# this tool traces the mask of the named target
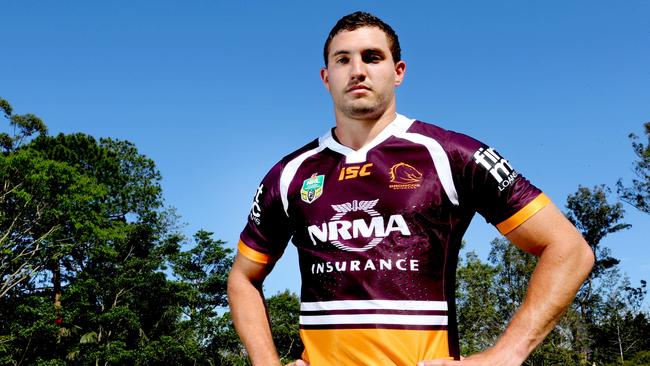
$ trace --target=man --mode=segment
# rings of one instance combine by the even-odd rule
[[[356,12],[341,19],[331,31],[324,48],[325,67],[320,71],[323,82],[333,99],[336,128],[284,158],[271,169],[258,188],[229,279],[228,291],[233,320],[254,365],[279,365],[279,359],[272,338],[260,285],[291,238],[298,250],[302,280],[300,328],[306,351],[294,365],[520,365],[552,328],[571,301],[593,265],[593,254],[580,235],[543,193],[516,172],[495,150],[469,137],[396,114],[395,91],[405,76],[405,63],[401,59],[398,37],[389,25],[368,13]],[[487,351],[460,360],[454,299],[456,265],[461,239],[475,212],[479,212],[515,245],[540,257],[524,302],[496,344]]]

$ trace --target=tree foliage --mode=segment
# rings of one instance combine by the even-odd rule
[[[5,152],[14,151],[30,138],[33,134],[46,135],[47,133],[47,128],[44,122],[38,117],[32,114],[26,114],[18,115],[13,113],[13,108],[8,101],[0,97],[0,108],[5,118],[9,120],[9,124],[13,129],[13,136],[7,133],[0,133],[0,148]]]
[[[630,186],[625,186],[621,179],[617,183],[617,191],[622,200],[630,204],[643,212],[650,214],[650,122],[644,123],[645,134],[647,138],[645,145],[641,142],[639,142],[640,138],[634,134],[628,135],[632,141],[632,145],[634,152],[638,159],[634,164],[633,171],[636,177],[632,181]]]
[[[526,253],[512,244],[506,239],[494,239],[491,243],[491,248],[488,259],[495,267],[496,272],[495,281],[498,288],[502,295],[498,298],[498,307],[503,314],[506,320],[510,319],[521,305],[525,298],[529,280],[534,270],[537,263],[537,258],[532,255]]]
[[[498,288],[495,283],[498,270],[494,267],[482,262],[475,252],[468,252],[460,262],[457,272],[457,289],[456,293],[458,312],[459,336],[462,354],[471,354],[485,349],[494,344],[497,338],[503,329],[505,315],[500,311],[499,304],[500,296],[498,292]]]
[[[43,122],[33,114],[19,115],[13,114],[13,109],[7,100],[0,98],[0,108],[14,131],[14,136],[4,133],[0,134],[0,208],[0,297],[4,296],[15,287],[31,278],[43,268],[44,264],[40,255],[47,244],[60,227],[53,218],[57,213],[52,213],[49,208],[62,200],[81,200],[85,192],[82,187],[70,185],[61,188],[60,183],[66,179],[75,180],[75,172],[63,165],[48,160],[36,151],[18,149],[25,141],[37,132],[44,136],[47,130]]]
[[[31,115],[16,116],[7,100],[0,100],[1,107],[16,132],[13,137],[3,134],[4,150],[0,155],[0,277],[0,317],[0,360],[6,364],[72,363],[77,364],[194,364],[208,361],[204,351],[212,336],[208,331],[217,320],[216,308],[225,305],[225,276],[232,260],[230,251],[223,247],[223,242],[212,240],[211,233],[200,231],[196,234],[196,246],[185,253],[179,249],[187,242],[178,231],[175,214],[163,206],[160,175],[153,161],[140,153],[131,142],[106,138],[98,140],[85,134],[63,134],[48,136],[43,122]],[[200,320],[188,314],[187,309],[199,309],[207,315]],[[169,277],[169,263],[177,270],[177,278]]]
[[[304,346],[299,335],[299,326],[300,300],[297,295],[286,290],[269,298],[267,302],[269,318],[271,325],[273,335],[273,339],[280,356],[285,363],[299,359],[302,353]]]
[[[194,234],[194,246],[186,251],[177,253],[172,257],[171,262],[174,275],[177,279],[177,295],[182,302],[180,307],[181,315],[178,325],[178,331],[193,347],[202,352],[200,360],[221,359],[221,342],[230,331],[224,323],[227,319],[220,315],[220,310],[227,305],[226,292],[227,276],[233,261],[232,250],[224,247],[224,242],[212,238],[213,233],[201,230]]]
[[[596,262],[594,270],[594,276],[597,277],[606,269],[619,263],[609,255],[605,248],[600,246],[602,239],[608,235],[631,227],[632,226],[621,222],[625,212],[620,202],[612,203],[608,202],[609,189],[603,185],[598,185],[591,189],[580,186],[576,192],[567,198],[567,211],[566,216],[577,228],[594,251],[596,256]]]
[[[603,293],[604,300],[598,312],[598,320],[592,328],[594,342],[593,347],[593,358],[605,364],[622,364],[631,359],[640,352],[650,349],[650,323],[647,318],[647,314],[640,311],[640,306],[644,299],[647,292],[645,280],[641,282],[639,287],[633,287],[627,278],[615,274],[608,282],[608,290]]]

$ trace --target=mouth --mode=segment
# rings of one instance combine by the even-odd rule
[[[346,91],[347,92],[352,92],[352,93],[356,92],[360,93],[359,92],[369,91],[371,90],[370,87],[361,84],[357,84],[357,85],[350,86]]]

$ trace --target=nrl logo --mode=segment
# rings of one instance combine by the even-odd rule
[[[301,200],[305,202],[310,204],[320,197],[323,193],[324,179],[324,175],[317,175],[315,172],[311,177],[303,181],[303,184],[300,191],[301,195]]]
[[[329,242],[337,248],[344,251],[353,252],[364,252],[376,246],[387,236],[393,232],[399,232],[403,235],[410,236],[411,234],[404,218],[400,215],[391,215],[386,223],[382,216],[374,209],[379,200],[377,199],[370,201],[359,201],[355,200],[349,203],[340,204],[331,206],[336,213],[332,217],[329,222],[322,223],[320,226],[312,225],[308,227],[308,233],[314,245],[318,245],[316,239],[321,242]],[[359,238],[369,239],[365,245],[361,246],[352,246],[343,242]],[[351,220],[344,220],[344,217],[349,214],[357,217],[364,214],[369,216],[370,220],[363,218]]]

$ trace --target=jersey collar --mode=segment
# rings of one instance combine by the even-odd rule
[[[324,146],[332,150],[345,156],[347,164],[358,163],[366,161],[367,152],[376,146],[380,144],[392,136],[402,132],[406,132],[414,121],[400,114],[396,114],[396,118],[389,124],[370,142],[357,150],[352,149],[339,143],[334,137],[331,128],[329,131],[319,138],[319,145]]]

